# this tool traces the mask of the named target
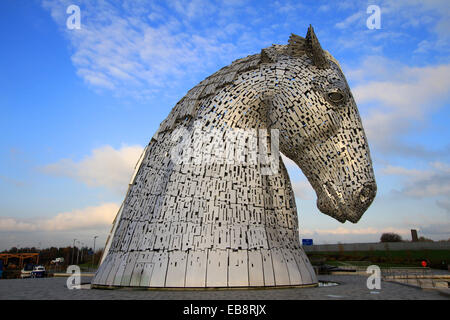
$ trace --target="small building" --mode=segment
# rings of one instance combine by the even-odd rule
[[[417,230],[413,229],[411,229],[411,232],[412,242],[418,242],[418,237]]]

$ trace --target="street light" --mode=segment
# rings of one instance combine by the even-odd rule
[[[94,241],[93,252],[92,263],[92,267],[94,267],[95,261],[95,246],[96,238],[99,236],[94,236]]]
[[[84,257],[83,259],[84,251],[83,252],[85,245],[84,243],[80,241],[80,253],[79,251],[80,255],[79,253],[80,259],[80,263],[83,263],[84,259],[83,261]]]
[[[71,264],[73,265],[74,261],[74,255],[75,243],[77,239],[74,239],[73,242],[72,258]]]
[[[79,245],[80,245],[79,254],[80,262],[79,260],[80,265],[83,261],[83,248],[84,244],[80,241]]]
[[[76,263],[78,266],[79,262],[79,257],[80,251],[78,248],[77,253],[77,263]],[[77,241],[80,246],[81,244],[81,242],[79,241]]]

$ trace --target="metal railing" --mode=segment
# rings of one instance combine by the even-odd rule
[[[450,275],[440,274],[435,274],[431,269],[427,268],[387,268],[382,270],[382,279],[385,281],[391,281],[418,287],[425,289],[447,288],[449,287]]]

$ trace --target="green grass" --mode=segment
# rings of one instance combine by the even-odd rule
[[[350,266],[348,265],[355,266],[368,266],[372,264],[370,261],[329,261],[329,264],[328,262],[326,263],[331,265],[338,266]]]
[[[325,260],[325,263],[331,265],[342,266],[342,262],[348,261],[349,264],[363,266],[368,265],[368,263],[379,265],[381,267],[421,267],[421,261],[425,260],[429,261],[430,267],[441,268],[443,260],[445,262],[445,266],[450,263],[450,250],[404,250],[394,251],[386,250],[384,251],[358,251],[326,252],[311,252],[307,254],[314,263],[314,260]]]
[[[357,266],[358,267],[367,267],[370,265],[376,264],[378,266],[383,269],[385,268],[408,267],[420,267],[416,264],[400,263],[374,263],[367,261],[351,261],[347,263],[340,261],[330,261],[326,260],[325,264],[334,266],[339,267]]]
[[[92,262],[87,262],[85,263],[77,265],[79,266],[81,271],[92,271],[96,269],[97,267],[98,266],[94,266],[93,267]]]

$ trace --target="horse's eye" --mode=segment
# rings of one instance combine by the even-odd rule
[[[342,93],[336,92],[330,92],[332,93],[328,93],[328,98],[329,98],[331,102],[338,103],[343,101],[344,97]]]

